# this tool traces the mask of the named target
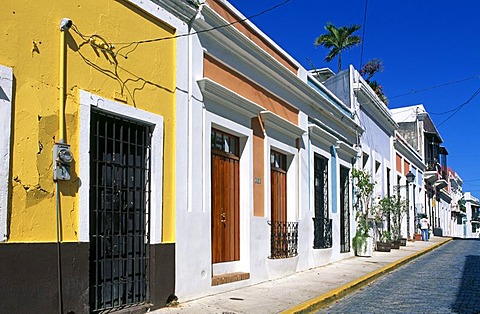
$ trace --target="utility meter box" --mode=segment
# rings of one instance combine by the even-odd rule
[[[54,181],[65,181],[71,179],[70,168],[71,164],[73,160],[73,157],[70,150],[70,146],[66,144],[59,143],[55,143],[53,149],[53,177]]]

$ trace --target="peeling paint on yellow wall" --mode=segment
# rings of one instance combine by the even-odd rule
[[[64,241],[77,241],[78,225],[78,187],[80,183],[77,166],[79,134],[78,123],[79,90],[85,90],[113,100],[115,94],[124,95],[129,105],[164,116],[165,121],[163,215],[164,241],[174,241],[175,177],[175,41],[171,40],[139,45],[126,46],[121,44],[145,39],[172,36],[174,30],[126,4],[121,1],[87,1],[79,0],[58,2],[53,0],[27,2],[7,0],[0,11],[2,23],[0,42],[5,43],[0,50],[0,64],[14,68],[14,108],[11,183],[11,210],[9,214],[9,242],[50,242],[56,240],[55,187],[52,177],[52,148],[58,137],[59,25],[61,18],[70,18],[80,34],[71,29],[66,35],[67,54],[66,75],[66,138],[71,147],[74,158],[72,180],[60,183],[61,199],[62,233]],[[106,41],[116,43],[113,50],[105,49],[103,45]],[[87,38],[94,34],[98,36],[93,44]]]

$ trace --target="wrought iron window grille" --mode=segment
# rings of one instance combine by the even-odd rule
[[[268,223],[271,227],[271,254],[269,258],[274,259],[288,258],[293,257],[298,255],[298,222],[271,221],[268,221]]]
[[[313,249],[326,249],[332,247],[332,219],[312,217],[314,225],[314,244]]]

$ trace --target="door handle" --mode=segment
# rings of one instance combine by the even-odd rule
[[[221,215],[221,221],[222,223],[226,223],[226,215],[227,214],[223,213]]]

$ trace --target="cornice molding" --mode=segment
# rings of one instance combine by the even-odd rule
[[[306,131],[296,125],[272,112],[268,111],[263,111],[259,113],[268,135],[268,129],[273,129],[293,139],[296,139],[302,136]]]
[[[310,124],[308,127],[310,137],[320,142],[330,146],[330,145],[334,145],[338,142],[338,138],[331,134],[329,132],[314,124]]]
[[[335,147],[336,145],[337,150],[338,150],[347,154],[348,156],[352,157],[356,157],[358,152],[357,151],[355,148],[346,143],[342,141],[337,141]]]
[[[166,0],[136,0],[141,2],[150,1],[165,9],[185,23],[189,23],[192,18],[196,15],[198,8],[190,1]]]
[[[366,103],[372,109],[374,114],[385,122],[390,126],[389,131],[393,133],[393,131],[398,129],[399,127],[392,117],[390,112],[387,107],[378,97],[372,89],[364,79],[358,74],[357,76],[358,82],[353,83],[353,90],[359,92],[359,96],[362,96]]]
[[[319,93],[309,85],[296,74],[291,71],[237,29],[233,27],[223,27],[212,31],[201,33],[197,36],[208,36],[217,44],[234,53],[247,62],[255,66],[256,68],[274,81],[284,86],[288,86],[292,93],[301,99],[303,103],[309,106],[318,112],[327,119],[336,123],[339,127],[343,127],[345,131],[355,134],[355,130],[362,132],[359,124],[349,117],[333,103],[338,100],[332,92],[325,88],[324,91],[331,99]],[[200,28],[199,31],[204,30],[229,23],[209,7],[205,6],[202,11],[204,18],[203,20],[196,20],[194,27]],[[294,105],[303,111],[297,104]],[[271,91],[272,94],[277,94]]]
[[[257,116],[266,109],[251,101],[208,78],[204,78],[197,81],[201,91],[205,98],[213,100],[218,102],[226,106],[230,109],[240,114],[249,118],[257,117]]]

